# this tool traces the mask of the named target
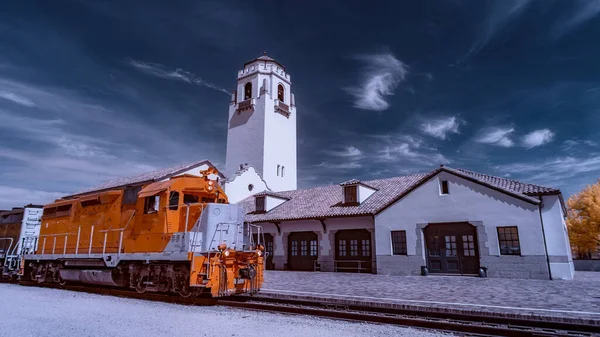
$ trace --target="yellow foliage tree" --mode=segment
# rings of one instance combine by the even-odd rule
[[[600,178],[597,183],[588,186],[576,194],[570,197],[567,203],[569,210],[567,221],[570,242],[574,253],[577,257],[582,258],[589,257],[592,253],[597,252],[600,247]]]

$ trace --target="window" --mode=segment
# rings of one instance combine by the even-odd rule
[[[301,254],[299,255],[303,256],[306,256],[307,254],[307,241],[301,241]]]
[[[361,243],[362,252],[362,256],[365,257],[370,256],[371,249],[370,248],[370,240],[366,239],[363,239]]]
[[[244,89],[244,100],[247,100],[251,98],[252,96],[252,84],[253,83],[249,82],[245,84]]]
[[[518,230],[517,226],[510,226],[506,227],[497,227],[498,237],[501,255],[520,255],[520,246],[519,241]]]
[[[265,197],[256,197],[255,200],[256,211],[260,212],[264,212],[265,210]]]
[[[137,201],[138,197],[138,194],[142,187],[143,186],[138,186],[136,187],[126,188],[123,194],[122,205],[135,205]]]
[[[252,191],[254,187],[253,184],[249,184],[248,187],[248,191]]]
[[[281,169],[280,165],[277,165],[277,176],[280,176],[280,167]]]
[[[358,256],[358,240],[350,240],[350,256]]]
[[[293,256],[297,256],[297,241],[292,241],[291,248],[291,255]]]
[[[472,235],[464,235],[462,236],[463,248],[463,255],[466,256],[475,256],[475,247],[474,236]]]
[[[284,86],[281,84],[279,84],[278,87],[278,100],[283,103],[284,101]]]
[[[345,203],[356,203],[357,201],[357,186],[345,186],[344,189],[344,195]]]
[[[157,212],[159,209],[160,197],[157,195],[153,196],[150,196],[145,198],[144,210],[144,214],[148,214]]]
[[[178,209],[179,199],[179,192],[175,191],[171,191],[170,193],[169,200],[169,210],[176,210]]]
[[[406,230],[400,230],[398,231],[392,231],[391,233],[392,243],[392,247],[393,255],[407,255]]]
[[[317,250],[317,241],[315,240],[311,240],[310,243],[310,256],[316,256],[318,255]]]
[[[445,240],[446,254],[447,257],[453,257],[457,256],[457,249],[456,236],[451,235],[449,236],[445,236]]]
[[[284,166],[282,166],[281,169],[281,175],[283,178],[284,174]]]
[[[441,181],[441,193],[444,194],[449,194],[448,181]]]
[[[183,203],[186,204],[193,204],[198,203],[198,196],[189,194],[184,194]]]
[[[346,240],[340,240],[338,241],[339,251],[339,256],[346,256]]]

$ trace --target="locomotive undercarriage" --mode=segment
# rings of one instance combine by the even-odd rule
[[[129,262],[123,261],[115,267],[109,268],[102,266],[101,260],[95,268],[93,261],[87,261],[87,266],[75,263],[65,263],[70,261],[53,260],[55,261],[41,261],[37,262],[29,261],[25,264],[24,278],[41,284],[46,283],[56,283],[63,285],[70,283],[78,283],[134,289],[139,293],[151,292],[168,293],[175,293],[185,298],[197,296],[211,289],[203,287],[189,287],[190,273],[190,263],[186,261],[173,263],[155,262]]]

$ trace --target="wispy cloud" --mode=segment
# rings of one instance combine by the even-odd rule
[[[479,135],[475,139],[476,142],[484,144],[494,145],[502,147],[510,147],[514,146],[514,141],[510,139],[511,134],[516,130],[512,127],[491,127],[480,130]]]
[[[362,151],[354,146],[350,145],[351,146],[343,147],[343,149],[330,150],[326,151],[325,152],[331,155],[341,157],[360,157],[363,153]]]
[[[519,162],[501,165],[494,167],[499,171],[512,173],[519,176],[523,180],[547,186],[567,188],[572,192],[580,186],[583,186],[588,183],[592,183],[595,181],[589,181],[589,174],[596,178],[598,175],[593,173],[600,172],[600,154],[596,153],[579,157],[569,156],[551,158],[541,161]]]
[[[366,64],[362,71],[362,83],[357,87],[352,87],[344,89],[353,97],[354,107],[361,109],[368,110],[380,111],[388,109],[390,106],[386,96],[394,95],[394,91],[401,81],[403,81],[408,71],[405,64],[390,53],[380,53],[382,54],[363,55],[355,57]]]
[[[548,129],[539,129],[541,130],[536,130],[529,133],[523,137],[523,145],[529,149],[535,147],[543,145],[548,143],[552,141],[555,133]]]
[[[566,17],[564,20],[558,21],[551,31],[552,37],[556,39],[560,38],[566,34],[600,14],[600,0],[572,0],[571,4],[572,6],[572,10],[565,13]]]
[[[562,142],[564,143],[558,147],[562,151],[570,151],[583,145],[589,147],[597,147],[598,143],[594,141],[590,140],[572,139]]]
[[[187,83],[210,88],[216,90],[229,94],[231,93],[225,89],[204,80],[200,77],[192,73],[179,68],[174,69],[170,69],[160,64],[143,62],[142,61],[130,60],[129,64],[138,70],[144,73],[161,78],[166,79],[185,82]]]
[[[446,139],[449,133],[459,134],[459,127],[460,123],[455,115],[450,117],[444,117],[432,119],[426,121],[421,124],[421,129],[424,133],[437,138],[444,140]]]
[[[488,13],[484,20],[482,28],[479,35],[473,44],[467,55],[478,52],[482,49],[499,34],[499,32],[512,22],[516,20],[526,9],[532,0],[501,0],[499,1],[494,1],[488,11]]]
[[[34,107],[36,104],[29,99],[15,94],[10,92],[4,92],[0,91],[0,98],[2,98],[27,107]]]
[[[327,169],[343,169],[341,170],[355,169],[362,168],[362,164],[357,162],[346,162],[338,163],[322,162],[319,164],[315,166]]]

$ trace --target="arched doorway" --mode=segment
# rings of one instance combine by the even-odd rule
[[[354,230],[342,230],[335,233],[335,257],[334,270],[338,272],[372,273],[372,249],[371,234],[368,230],[362,229],[358,229]]]
[[[427,265],[430,273],[466,275],[474,275],[478,274],[479,268],[479,257],[476,227],[466,223],[438,223],[436,224],[429,224],[424,230],[426,245]]]
[[[265,248],[265,252],[267,256],[266,259],[266,267],[264,267],[268,270],[274,270],[273,257],[274,252],[273,247],[273,235],[269,233],[261,233],[261,237],[260,239],[261,243]],[[253,242],[258,243],[259,241],[258,234],[254,233],[256,234],[253,234]],[[263,240],[263,236],[264,238],[264,243]]]
[[[293,232],[288,235],[288,270],[305,271],[313,271],[315,262],[318,258],[318,237],[316,233],[311,231],[307,231],[303,232]]]

